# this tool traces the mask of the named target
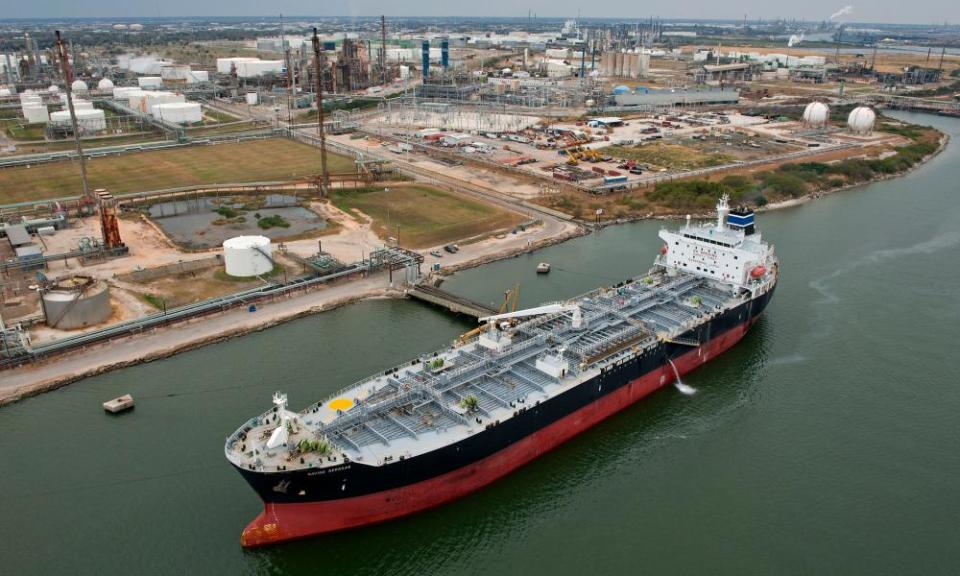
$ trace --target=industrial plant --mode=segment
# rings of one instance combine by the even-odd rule
[[[383,287],[461,306],[424,285],[460,266],[581,233],[603,222],[670,214],[690,207],[665,194],[681,180],[741,178],[787,163],[819,164],[893,153],[910,141],[882,111],[900,108],[959,114],[951,83],[960,65],[935,35],[926,37],[923,51],[903,52],[898,44],[917,41],[900,29],[867,35],[844,20],[819,23],[745,20],[735,27],[650,19],[544,19],[531,17],[502,23],[450,20],[442,27],[413,18],[267,19],[237,32],[199,21],[166,28],[163,43],[157,22],[86,22],[59,29],[46,25],[0,26],[0,191],[1,366],[9,367],[157,327],[309,292],[385,274]],[[823,184],[748,177],[740,201],[756,205],[818,193]],[[481,225],[463,217],[465,207],[485,215]]]

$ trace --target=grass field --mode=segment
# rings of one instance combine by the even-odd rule
[[[720,165],[732,161],[732,157],[724,154],[712,153],[704,153],[696,149],[681,145],[658,142],[641,146],[621,146],[617,145],[604,148],[603,152],[618,158],[633,160],[659,167],[671,169],[692,169]]]
[[[293,179],[320,173],[320,155],[316,148],[289,140],[277,138],[257,141],[144,152],[90,159],[86,162],[90,188],[104,188],[115,193],[122,193],[194,185]],[[82,190],[78,165],[75,160],[0,170],[0,204],[80,195]],[[345,172],[354,170],[353,162],[349,158],[329,154],[328,169],[332,172]]]
[[[525,220],[522,216],[493,206],[434,189],[416,186],[392,187],[387,193],[381,188],[371,188],[358,190],[334,191],[330,198],[337,207],[349,213],[357,209],[372,218],[375,231],[383,238],[390,236],[396,237],[398,224],[401,246],[409,248],[421,248],[454,242],[466,238],[513,226]],[[388,234],[387,227],[388,218],[390,229]]]

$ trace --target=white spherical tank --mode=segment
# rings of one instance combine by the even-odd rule
[[[830,114],[829,107],[825,104],[816,100],[807,105],[803,113],[803,123],[815,127],[821,127],[826,124]]]
[[[868,107],[860,106],[853,109],[849,115],[847,124],[850,131],[855,134],[871,134],[876,120],[876,115],[874,111]]]
[[[50,85],[47,90],[50,93],[58,93],[60,88],[56,85]]]
[[[238,277],[249,277],[261,275],[271,272],[273,268],[271,240],[263,236],[240,236],[228,239],[223,242],[225,270],[228,275]]]
[[[72,91],[77,92],[84,92],[88,91],[88,85],[82,80],[77,79],[72,82],[71,87]]]
[[[98,90],[104,91],[109,90],[113,90],[115,84],[111,80],[107,78],[103,78],[98,82],[97,86]]]

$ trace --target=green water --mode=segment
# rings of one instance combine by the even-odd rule
[[[687,397],[671,388],[657,394],[478,494],[444,508],[371,528],[248,552],[239,548],[239,531],[259,511],[259,500],[222,457],[223,437],[268,405],[273,390],[285,389],[294,406],[305,405],[365,375],[445,344],[471,325],[410,301],[365,302],[171,358],[94,378],[0,409],[0,574],[607,574],[952,574],[960,564],[957,530],[960,517],[960,360],[955,355],[960,322],[960,146],[954,145],[914,174],[758,217],[763,232],[777,247],[784,274],[767,315],[737,347],[686,379],[699,393]],[[481,300],[499,302],[503,290],[519,280],[524,305],[566,297],[646,270],[657,250],[659,222],[616,227],[539,252],[456,275],[445,287]],[[137,396],[136,411],[117,417],[104,416],[99,403],[127,391]],[[946,131],[960,138],[960,121],[913,115]],[[551,275],[538,277],[533,270],[539,260],[553,263]]]

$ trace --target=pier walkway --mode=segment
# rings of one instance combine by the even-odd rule
[[[496,314],[497,310],[488,305],[482,304],[461,296],[450,293],[439,288],[423,284],[419,284],[408,290],[407,295],[411,297],[446,309],[452,312],[478,318]]]

